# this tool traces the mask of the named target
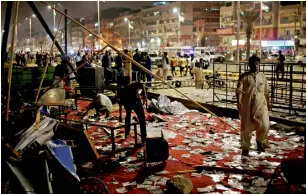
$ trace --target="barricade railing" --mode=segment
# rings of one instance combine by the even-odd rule
[[[300,66],[295,63],[284,63],[284,76],[282,79],[282,74],[283,73],[279,72],[279,78],[277,77],[276,68],[278,63],[260,63],[260,71],[264,73],[267,78],[271,93],[270,94],[272,110],[274,112],[284,113],[287,115],[297,115],[301,112],[306,112],[306,88],[305,90],[306,81],[305,77],[306,71],[306,64],[303,64]],[[237,101],[235,91],[239,77],[243,73],[249,70],[248,64],[246,63],[234,64],[236,63],[226,63],[222,64],[213,64],[213,73],[218,69],[222,76],[217,80],[221,80],[226,83],[221,87],[217,85],[214,79],[213,84],[213,98],[211,103],[215,104],[220,103],[230,106],[236,105]],[[239,74],[239,76],[231,76]]]

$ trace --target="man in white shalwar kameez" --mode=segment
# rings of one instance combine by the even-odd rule
[[[238,81],[237,88],[236,93],[237,91],[238,109],[240,114],[241,124],[241,141],[242,155],[248,155],[249,150],[251,146],[251,142],[252,132],[256,131],[257,150],[262,152],[265,148],[267,136],[269,128],[269,111],[270,107],[269,88],[266,77],[263,73],[259,72],[259,68],[260,60],[258,57],[254,56],[249,59],[249,63],[250,71],[245,73],[240,76]]]

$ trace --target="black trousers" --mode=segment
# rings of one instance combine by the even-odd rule
[[[140,124],[141,136],[142,143],[144,143],[145,140],[147,135],[146,130],[145,113],[140,99],[138,97],[135,102],[129,102],[132,104],[125,105],[126,114],[125,121],[125,136],[128,136],[130,133],[131,125],[130,127],[131,121],[131,116],[132,110],[134,110],[138,118]],[[136,133],[135,135],[137,135]]]
[[[282,78],[284,78],[284,69],[285,69],[283,64],[277,64],[276,70],[275,71],[277,75],[277,78],[279,78],[279,70],[282,74]]]
[[[142,81],[145,82],[145,78],[146,76],[144,71],[140,70],[136,71],[138,72],[138,77],[137,81],[140,82]]]
[[[175,66],[172,66],[171,69],[173,77],[177,75],[175,70]]]

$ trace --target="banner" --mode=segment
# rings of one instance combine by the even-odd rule
[[[217,35],[229,35],[233,34],[233,29],[231,28],[219,28],[221,29],[217,29]]]

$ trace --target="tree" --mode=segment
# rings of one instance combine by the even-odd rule
[[[38,43],[41,49],[41,52],[43,52],[43,48],[45,45],[47,41],[46,36],[44,35],[40,35],[38,38]]]
[[[242,9],[242,13],[241,11],[240,16],[243,21],[245,25],[244,24],[244,29],[246,33],[247,43],[247,58],[251,57],[250,56],[250,42],[251,38],[254,28],[254,24],[256,21],[256,20],[260,18],[260,12],[259,12],[254,9],[248,10]],[[237,44],[239,43],[237,40]]]
[[[146,21],[142,18],[144,17],[140,17],[140,16],[138,17],[131,23],[135,30],[138,34],[141,40],[142,43],[144,40],[144,33],[146,25]]]

